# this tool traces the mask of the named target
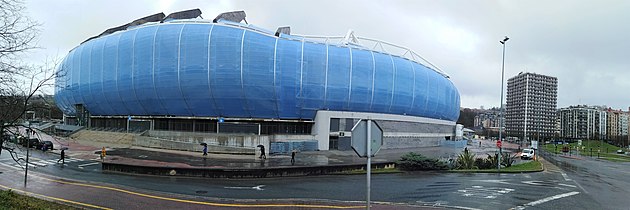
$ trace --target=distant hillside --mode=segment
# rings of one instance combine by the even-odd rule
[[[480,110],[476,109],[464,108],[460,108],[460,113],[458,121],[457,119],[457,124],[461,124],[465,127],[468,128],[472,128],[474,123],[474,119],[477,114],[478,114]]]

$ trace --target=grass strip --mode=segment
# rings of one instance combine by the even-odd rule
[[[0,190],[0,209],[18,209],[41,210],[72,210],[79,209],[74,207],[65,205],[50,201],[44,200],[37,198],[24,195],[14,192],[10,190]]]

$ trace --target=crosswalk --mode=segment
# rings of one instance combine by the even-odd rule
[[[58,159],[44,159],[32,158],[29,162],[29,168],[31,168],[46,167],[52,165],[57,165],[61,166],[62,162],[63,161],[58,161]],[[86,166],[95,165],[99,163],[93,160],[88,160],[76,158],[66,158],[64,162],[64,166],[68,166],[69,163],[77,163],[84,162],[86,163],[78,165],[79,168],[82,168]],[[11,164],[7,164],[11,167],[24,169],[25,165],[27,165],[23,162],[18,163],[12,162]]]

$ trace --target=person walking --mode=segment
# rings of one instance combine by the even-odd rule
[[[266,159],[265,148],[263,145],[259,145],[261,153],[260,157],[258,158],[265,159]]]
[[[203,156],[207,156],[207,148],[208,150],[207,144],[204,143],[203,146]]]
[[[297,151],[294,149],[293,151],[292,149],[291,158],[291,164],[294,165],[295,163],[295,156]]]
[[[60,155],[60,159],[56,162],[59,163],[59,161],[62,161],[62,165],[65,164],[65,151],[66,150],[62,149]]]

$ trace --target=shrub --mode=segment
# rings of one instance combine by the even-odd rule
[[[475,166],[479,169],[490,169],[496,167],[495,165],[492,165],[492,162],[486,158],[476,158],[475,161]]]
[[[517,157],[516,158],[516,154],[512,156],[508,153],[507,152],[502,154],[501,164],[506,167],[508,167],[512,166],[513,163]]]
[[[475,155],[471,153],[467,150],[465,150],[465,151],[458,155],[458,157],[456,161],[456,165],[457,169],[474,169],[475,167],[474,162],[475,164]]]
[[[488,164],[492,167],[489,168],[496,168],[498,164],[498,154],[494,154],[494,155],[487,154],[487,158],[485,159],[490,163]]]
[[[402,156],[400,160],[396,162],[398,166],[401,170],[413,171],[420,170],[444,170],[448,169],[447,165],[443,162],[433,158],[428,158],[420,154],[414,153],[413,151]]]

